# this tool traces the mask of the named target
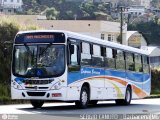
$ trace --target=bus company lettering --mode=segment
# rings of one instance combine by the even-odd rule
[[[91,70],[87,70],[82,68],[81,70],[81,74],[95,74],[100,75],[100,72],[93,69]]]

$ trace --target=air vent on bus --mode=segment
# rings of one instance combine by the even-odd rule
[[[44,96],[46,92],[27,92],[28,96]]]

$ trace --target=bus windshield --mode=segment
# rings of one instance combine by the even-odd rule
[[[64,45],[60,45],[47,44],[43,45],[17,45],[14,47],[13,62],[13,73],[18,76],[27,77],[43,77],[41,78],[47,77],[51,77],[58,76],[62,75],[65,69],[65,60],[64,53],[65,53],[64,49]]]

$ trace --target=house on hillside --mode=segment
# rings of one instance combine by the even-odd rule
[[[22,11],[22,7],[23,3],[22,0],[0,0],[0,13],[7,14],[14,14],[18,11]]]
[[[132,0],[134,6],[135,5],[144,6],[145,9],[149,9],[151,6],[151,1],[153,0]]]

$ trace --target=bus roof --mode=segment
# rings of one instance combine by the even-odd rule
[[[117,43],[112,42],[103,40],[98,38],[93,37],[85,35],[83,35],[78,33],[62,30],[34,30],[30,31],[21,31],[16,34],[34,33],[33,32],[35,33],[40,32],[61,32],[65,34],[66,36],[71,38],[83,40],[85,41],[94,43],[103,45],[114,48],[120,49],[125,51],[129,51],[135,53],[143,54],[145,55],[149,55],[149,52],[147,50],[143,50],[141,49],[135,48],[128,46]]]

